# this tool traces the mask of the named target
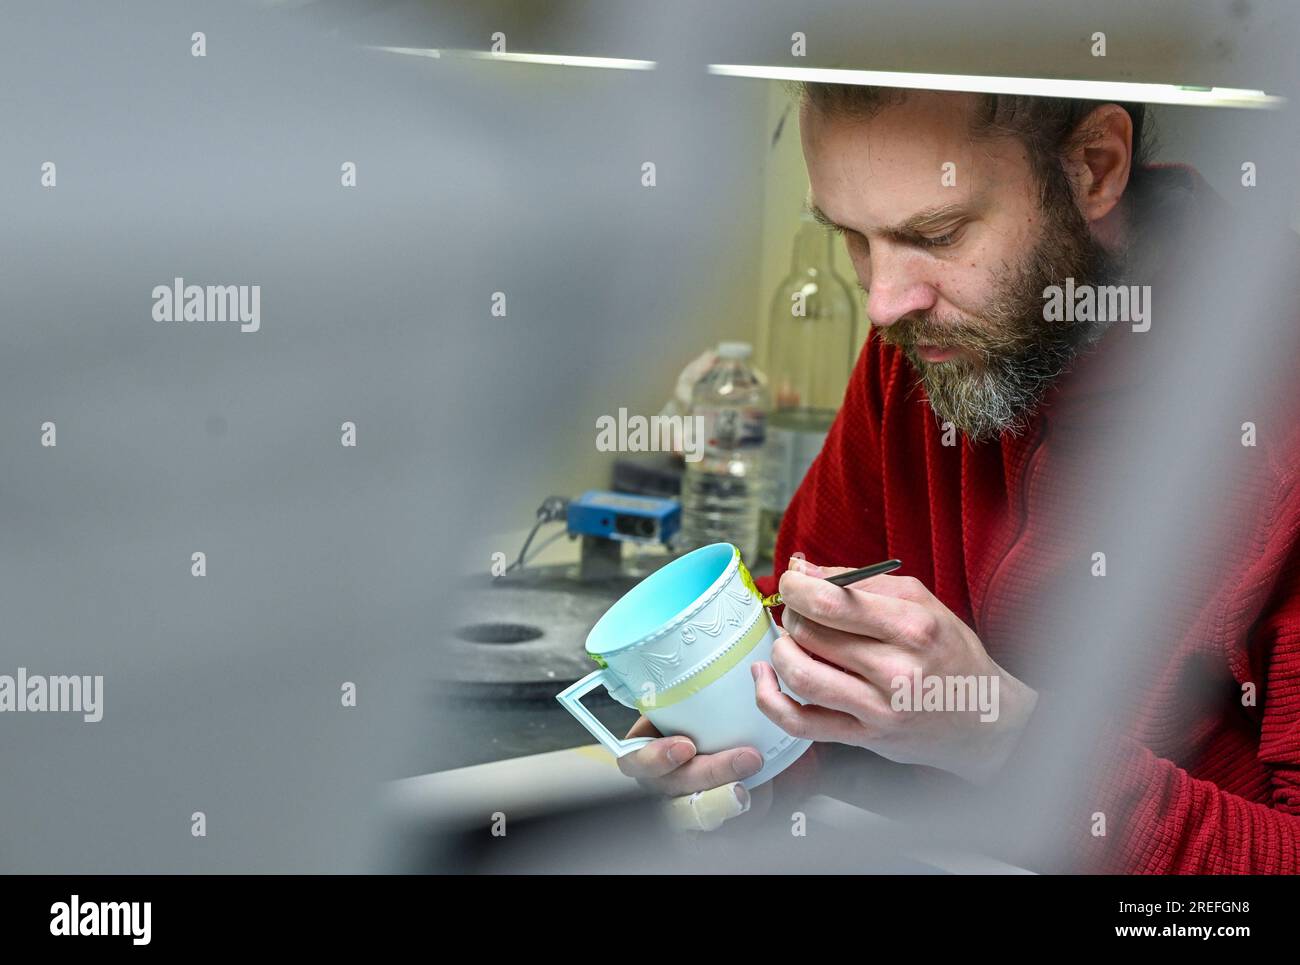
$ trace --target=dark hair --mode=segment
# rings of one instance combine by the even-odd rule
[[[1088,133],[1080,124],[1102,101],[1021,95],[980,94],[972,133],[978,137],[1013,136],[1025,145],[1044,200],[1060,191],[1064,174],[1063,159]],[[902,103],[912,90],[858,85],[794,82],[787,87],[795,98],[828,117],[869,118],[885,107]],[[1139,103],[1118,103],[1130,116],[1133,129],[1130,187],[1135,187],[1145,180],[1144,167],[1149,163],[1154,144],[1146,121],[1146,105]]]

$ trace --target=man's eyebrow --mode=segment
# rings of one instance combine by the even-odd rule
[[[957,219],[968,216],[977,205],[976,198],[966,203],[948,203],[923,210],[896,225],[878,230],[879,234],[889,237],[906,239],[913,238],[928,231],[944,228]],[[816,221],[825,228],[858,231],[839,224],[832,219],[813,202],[807,202],[806,207]]]
[[[897,225],[880,230],[882,234],[897,237],[911,237],[948,226],[954,221],[967,215],[971,209],[971,205],[966,203],[948,203],[920,211]]]

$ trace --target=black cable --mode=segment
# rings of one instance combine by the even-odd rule
[[[507,567],[502,576],[516,569],[520,568],[525,564],[528,550],[540,527],[546,523],[565,520],[567,516],[568,499],[560,496],[548,496],[539,507],[536,513],[536,519],[525,540],[516,560]]]
[[[509,565],[505,571],[506,574],[523,565],[527,551],[540,527],[547,521],[539,515],[529,532],[526,538],[518,556],[514,562]]]

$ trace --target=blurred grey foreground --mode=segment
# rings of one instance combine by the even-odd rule
[[[1204,539],[1225,529],[1232,454],[1242,421],[1269,422],[1267,391],[1292,377],[1297,343],[1294,252],[1254,206],[1243,231],[1187,241],[1182,289],[1155,293],[1161,356],[1120,432],[1096,441],[1112,458],[1093,495],[1109,512],[1104,541],[1115,577],[1043,604],[1071,659],[1051,687],[1055,740],[1022,780],[977,794],[865,755],[847,755],[822,793],[890,819],[865,823],[820,797],[773,801],[767,816],[692,838],[661,831],[653,801],[593,802],[544,766],[522,780],[543,806],[520,814],[503,841],[459,822],[488,801],[469,795],[453,819],[436,784],[428,815],[389,812],[395,781],[516,755],[490,749],[489,727],[515,736],[563,718],[570,747],[585,737],[557,706],[509,700],[503,717],[446,699],[446,642],[462,624],[492,620],[455,597],[465,573],[488,570],[471,540],[518,525],[541,497],[600,471],[592,420],[623,405],[654,412],[667,391],[658,360],[695,355],[704,328],[749,325],[735,298],[757,275],[764,104],[761,86],[720,81],[703,70],[711,60],[743,62],[746,31],[786,41],[789,15],[777,5],[561,5],[518,21],[525,37],[659,60],[654,73],[544,71],[380,56],[366,46],[479,46],[513,5],[135,3],[128,8],[52,2],[9,5],[0,39],[1,227],[0,428],[5,445],[0,566],[3,669],[105,675],[105,718],[98,724],[38,713],[1,720],[0,868],[7,871],[104,872],[439,870],[942,870],[917,854],[989,854],[1035,870],[1060,863],[1058,819],[1081,801],[1095,725],[1123,714],[1116,698],[1135,661],[1157,658],[1170,622],[1241,558]],[[154,324],[148,292],[178,275],[199,283],[262,285],[260,333]],[[1232,52],[1233,66],[1287,77],[1279,92],[1297,100],[1288,32],[1273,31]],[[1288,110],[1250,144],[1262,157],[1297,158],[1299,127]],[[1222,144],[1229,115],[1204,112],[1184,125],[1191,143]],[[647,157],[660,163],[659,193],[644,192],[636,174]],[[37,427],[49,418],[60,426],[57,450],[40,448]],[[39,188],[39,164],[58,162],[59,188]],[[991,52],[1018,34],[990,17]],[[339,447],[341,421],[357,422],[359,447]],[[809,837],[790,835],[792,811],[807,807]],[[191,59],[189,36],[207,32],[208,58]],[[342,162],[358,164],[358,188],[339,187]],[[494,291],[508,292],[508,319],[488,313]],[[193,551],[208,553],[209,576],[189,576]],[[190,837],[191,812],[207,814],[208,837]],[[339,706],[342,683],[357,684],[357,708]],[[840,33],[810,5],[808,28]],[[468,785],[490,790],[496,770]]]

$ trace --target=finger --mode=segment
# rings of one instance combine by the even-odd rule
[[[657,778],[671,772],[695,757],[697,749],[688,738],[677,736],[658,738],[658,732],[647,718],[642,717],[627,734],[627,738],[646,737],[657,737],[650,744],[617,758],[618,767],[626,775],[640,780]]]
[[[812,704],[801,705],[779,689],[776,674],[769,664],[759,662],[752,665],[756,684],[756,703],[765,715],[788,734],[797,738],[853,744],[861,743],[865,730],[861,722],[851,715]]]
[[[671,799],[664,803],[664,807],[669,826],[675,830],[688,831],[712,831],[728,820],[748,811],[751,804],[750,794],[738,781],[733,783]]]
[[[824,567],[811,564],[806,561],[792,558],[789,562],[788,568],[782,573],[778,583],[778,590],[783,598],[787,587],[787,577],[794,576],[803,576],[824,581],[829,577],[845,572],[849,572],[851,568],[841,567]]]
[[[805,636],[819,634],[826,646],[847,645],[857,642],[870,641],[880,643],[876,638],[867,636],[861,632],[850,632],[824,626],[791,606],[786,606],[782,615],[782,629],[798,641]],[[842,666],[848,666],[841,660],[833,661]]]
[[[928,587],[916,577],[890,574],[880,574],[852,584],[848,588],[856,591],[872,593],[920,603],[924,603],[934,598]]]
[[[625,739],[631,739],[641,737],[647,737],[658,738],[663,736],[649,719],[643,715],[639,717],[635,723],[625,736]]]
[[[711,754],[698,754],[685,764],[664,775],[642,780],[643,785],[655,792],[672,796],[678,796],[711,789],[753,776],[763,767],[763,759],[757,750],[751,747],[742,747]]]
[[[788,569],[797,572],[823,579],[846,572],[851,571],[852,567],[824,566],[812,563],[805,558],[792,556],[788,562]]]
[[[937,614],[920,603],[872,592],[835,586],[827,581],[788,571],[781,579],[781,592],[786,608],[825,626],[886,641],[915,645],[925,642],[937,627]]]
[[[869,686],[885,690],[891,678],[899,672],[900,658],[908,653],[905,649],[876,639],[823,626],[809,619],[792,614],[797,619],[785,621],[785,631],[801,649],[816,659],[862,679]]]
[[[881,709],[881,697],[873,687],[861,678],[828,663],[815,659],[787,634],[781,634],[774,643],[770,663],[784,684],[805,701],[860,718]]]
[[[850,585],[854,589],[919,602],[926,602],[933,597],[928,588],[917,578],[910,576],[899,576],[887,573],[864,579]],[[792,558],[789,562],[789,570],[805,575],[824,580],[851,571],[856,568],[819,566],[804,560]]]

